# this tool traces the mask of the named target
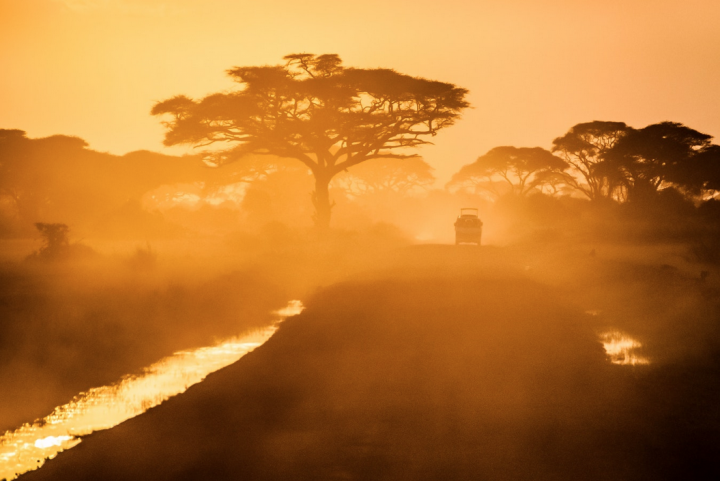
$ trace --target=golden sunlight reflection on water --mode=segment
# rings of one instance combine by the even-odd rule
[[[300,313],[303,309],[301,301],[291,301],[288,306],[277,312],[278,322],[266,328],[227,340],[214,346],[178,352],[146,368],[142,375],[125,377],[116,384],[92,389],[77,396],[69,403],[58,407],[48,416],[32,424],[26,424],[14,431],[9,431],[0,437],[0,479],[13,479],[25,472],[39,468],[45,460],[54,458],[59,452],[73,447],[80,443],[80,436],[99,430],[110,428],[159,404],[170,397],[183,392],[192,385],[201,381],[209,374],[236,361],[270,338],[284,318]]]
[[[624,365],[645,365],[649,364],[649,360],[641,356],[635,351],[643,345],[626,334],[616,330],[602,333],[600,337],[606,352],[613,364]]]

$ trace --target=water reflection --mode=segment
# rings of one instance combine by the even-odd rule
[[[287,317],[300,313],[303,308],[301,301],[291,301],[287,306],[276,313],[280,319],[274,325],[239,337],[230,339],[215,346],[179,352],[146,368],[142,375],[126,377],[116,384],[92,389],[77,396],[68,404],[58,407],[48,416],[32,424],[26,424],[14,431],[7,431],[0,439],[0,479],[13,479],[23,473],[40,467],[46,459],[52,459],[60,452],[80,444],[80,436],[99,430],[110,428],[159,404],[170,397],[183,392],[192,385],[201,381],[209,374],[236,361],[271,337],[280,321]]]
[[[626,334],[616,330],[606,332],[600,335],[601,341],[608,356],[613,364],[624,365],[645,365],[649,364],[649,360],[635,352],[643,346],[640,342],[632,338]]]

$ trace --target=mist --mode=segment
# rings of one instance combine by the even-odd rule
[[[718,150],[711,137],[677,123],[665,122],[635,129],[619,122],[588,122],[558,133],[550,149],[501,146],[468,161],[445,186],[436,180],[433,167],[419,155],[379,155],[351,165],[345,156],[330,179],[323,177],[319,155],[305,162],[267,152],[212,151],[179,157],[141,150],[121,156],[95,151],[83,139],[65,134],[33,139],[21,130],[0,130],[0,414],[0,430],[8,432],[39,420],[80,393],[115,383],[176,352],[200,348],[273,324],[278,310],[297,299],[308,309],[284,322],[263,346],[179,395],[112,429],[81,437],[82,442],[21,479],[332,479],[336,478],[439,479],[647,479],[710,478],[718,474],[720,339],[720,218]],[[462,208],[477,209],[483,232],[478,243],[460,242],[453,227]],[[571,143],[590,129],[596,137],[612,134],[615,144],[592,151]],[[652,148],[668,139],[667,130],[675,134],[671,163]],[[178,102],[195,102],[177,97],[155,107],[161,114]]]

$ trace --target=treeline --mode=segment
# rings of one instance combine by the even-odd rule
[[[632,128],[622,122],[595,121],[575,125],[564,135],[553,140],[551,151],[540,148],[495,147],[454,175],[447,187],[498,197],[508,193],[520,195],[535,193],[578,195],[593,201],[612,200],[619,202],[652,200],[662,191],[671,189],[683,197],[698,202],[717,197],[720,187],[720,146],[712,143],[712,137],[678,123],[662,122],[639,129]]]
[[[0,237],[20,237],[35,233],[35,223],[66,223],[76,232],[113,236],[122,235],[156,236],[175,235],[182,229],[166,221],[157,209],[148,208],[148,193],[154,193],[158,205],[176,200],[177,190],[168,190],[166,186],[190,185],[203,196],[210,195],[223,186],[237,182],[248,181],[258,175],[254,165],[231,165],[220,170],[205,165],[198,156],[172,156],[146,151],[137,151],[119,156],[92,150],[84,140],[74,136],[56,135],[45,138],[28,138],[24,130],[0,130]]]
[[[571,237],[593,241],[690,241],[703,259],[720,261],[720,212],[720,146],[712,143],[712,137],[677,123],[665,122],[634,130],[622,122],[581,122],[553,141],[551,149],[498,146],[459,170],[444,188],[435,188],[433,170],[421,157],[372,159],[337,175],[330,184],[335,229],[362,229],[381,223],[394,225],[405,237],[423,242],[450,242],[453,218],[459,207],[479,206],[490,242],[508,243],[529,236],[546,238]],[[314,211],[312,197],[314,178],[307,167],[293,160],[255,154],[220,167],[205,164],[200,156],[170,156],[141,150],[120,156],[94,151],[80,138],[60,135],[32,140],[21,130],[0,130],[0,235],[6,238],[38,236],[35,223],[63,223],[70,227],[73,238],[100,236],[133,239],[271,231],[272,238],[293,238],[293,233],[312,226]]]
[[[218,167],[204,163],[201,155],[173,156],[140,150],[119,156],[92,150],[84,140],[73,136],[57,135],[45,138],[29,138],[23,130],[0,130],[0,237],[36,236],[36,223],[61,224],[69,225],[74,236],[94,236],[144,238],[170,237],[203,233],[224,233],[250,228],[259,228],[268,223],[282,223],[295,227],[312,224],[313,208],[311,197],[314,181],[307,168],[292,161],[270,156],[249,156],[241,161]],[[418,156],[405,159],[377,159],[337,176],[331,190],[337,208],[351,211],[348,217],[351,223],[369,224],[374,212],[364,211],[362,199],[375,199],[380,203],[402,204],[402,200],[427,191],[435,181],[431,167]]]

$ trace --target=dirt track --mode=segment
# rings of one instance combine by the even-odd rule
[[[597,338],[598,328],[648,303],[675,305],[679,299],[686,303],[685,319],[717,316],[717,300],[704,300],[692,280],[660,267],[610,265],[591,259],[566,264],[544,282],[534,279],[523,258],[491,250],[460,251],[427,246],[396,257],[389,266],[324,289],[307,301],[307,311],[287,321],[266,345],[183,394],[111,430],[91,435],[82,444],[21,479],[75,480],[372,479],[716,479],[720,471],[720,427],[717,332],[700,323],[681,331],[680,348],[645,368],[610,365]],[[641,331],[649,345],[671,345],[660,333],[682,313],[680,309]],[[586,261],[594,274],[575,286],[563,283],[564,273],[584,271]],[[633,307],[613,305],[640,292],[643,286],[649,296]],[[606,298],[608,314],[588,316],[583,309]],[[706,343],[687,354],[694,337],[705,336]],[[635,319],[627,324],[642,330],[643,323]],[[625,290],[609,288],[624,279]]]

